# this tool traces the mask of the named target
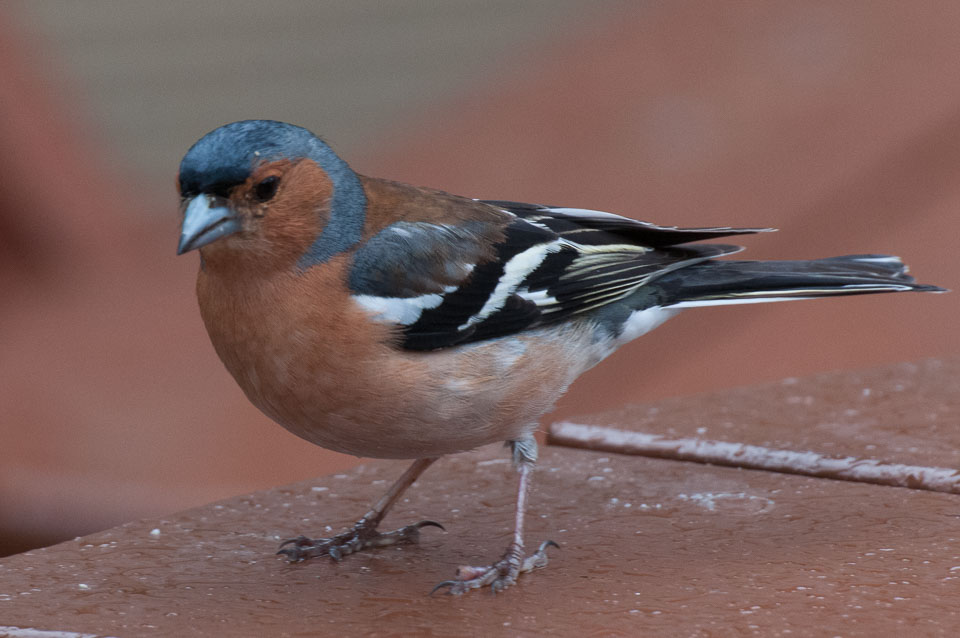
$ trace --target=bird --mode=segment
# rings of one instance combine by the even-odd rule
[[[549,539],[528,552],[522,527],[538,448],[534,435],[540,419],[577,378],[620,347],[692,307],[905,291],[942,292],[943,288],[916,283],[897,256],[864,254],[808,260],[755,261],[720,259],[741,251],[741,246],[700,241],[772,231],[768,228],[662,226],[602,211],[497,200],[479,200],[356,173],[325,141],[305,128],[273,120],[246,120],[223,125],[200,138],[184,155],[177,174],[182,219],[177,254],[199,250],[200,264],[196,288],[201,316],[215,351],[247,397],[263,413],[299,437],[330,450],[363,457],[413,460],[408,469],[354,526],[328,538],[290,537],[276,552],[295,562],[321,555],[339,561],[353,552],[418,540],[422,528],[442,525],[429,519],[387,532],[378,527],[395,502],[438,458],[498,442],[509,447],[518,478],[514,533],[504,554],[487,566],[458,568],[455,577],[434,587],[455,595],[486,587],[497,593],[516,583],[520,575],[548,564]]]

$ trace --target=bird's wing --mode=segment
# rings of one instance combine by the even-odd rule
[[[530,222],[542,225],[562,236],[582,244],[605,244],[625,240],[645,246],[656,248],[736,235],[772,232],[772,228],[741,228],[725,227],[681,228],[670,226],[662,226],[601,211],[577,208],[557,207],[509,201],[483,200],[488,204],[512,213]]]
[[[484,202],[500,211],[503,216],[474,221],[460,219],[454,224],[409,221],[393,222],[357,249],[349,283],[355,300],[377,319],[399,325],[404,349],[427,350],[506,335],[574,316],[623,299],[645,283],[679,268],[738,251],[739,247],[719,244],[681,245],[687,242],[762,230],[725,228],[685,229],[662,227],[603,212],[496,201]]]

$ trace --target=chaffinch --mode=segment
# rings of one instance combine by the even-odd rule
[[[695,241],[768,231],[762,228],[680,228],[659,226],[603,212],[502,201],[482,201],[357,174],[320,139],[306,129],[275,121],[252,120],[228,124],[205,135],[188,150],[180,166],[179,185],[183,218],[178,254],[198,249],[202,258],[197,287],[200,311],[215,350],[249,399],[268,416],[300,437],[331,450],[367,457],[416,459],[407,471],[352,529],[328,539],[292,538],[279,551],[293,561],[325,554],[337,559],[361,549],[417,540],[420,528],[440,524],[427,520],[387,533],[376,528],[398,497],[439,457],[495,442],[507,442],[519,473],[515,534],[503,557],[489,566],[460,568],[456,579],[439,584],[457,595],[477,587],[506,588],[522,573],[546,564],[548,541],[529,554],[525,551],[522,519],[537,449],[533,434],[540,419],[578,376],[621,346],[689,307],[896,291],[940,291],[938,287],[916,284],[896,256],[858,255],[808,261],[717,261],[741,247]]]

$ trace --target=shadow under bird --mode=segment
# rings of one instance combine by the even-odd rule
[[[523,541],[524,512],[537,449],[533,435],[539,420],[577,377],[624,344],[650,331],[685,308],[887,292],[943,290],[916,283],[896,256],[854,255],[804,261],[718,260],[741,250],[738,246],[697,241],[769,231],[761,228],[669,228],[593,210],[474,199],[357,174],[319,138],[304,128],[276,121],[250,120],[225,125],[204,136],[189,149],[179,167],[182,220],[178,254],[198,249],[202,260],[196,287],[201,314],[217,354],[254,405],[296,435],[331,450],[366,457],[414,459],[410,468],[351,529],[330,538],[295,537],[282,543],[280,553],[295,561],[326,554],[336,560],[362,549],[418,540],[420,528],[441,525],[426,520],[385,533],[377,527],[396,500],[437,458],[495,442],[507,442],[519,475],[515,532],[504,555],[487,566],[459,568],[456,578],[436,586],[457,595],[487,585],[497,592],[513,584],[521,573],[546,565],[549,540],[530,552]]]

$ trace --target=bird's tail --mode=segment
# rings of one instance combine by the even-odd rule
[[[898,257],[883,255],[850,255],[816,260],[798,261],[706,261],[667,274],[657,280],[657,285],[664,291],[665,305],[675,308],[730,304],[752,303],[846,295],[909,291],[930,292],[946,292],[937,286],[917,284]]]

